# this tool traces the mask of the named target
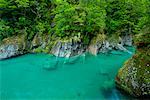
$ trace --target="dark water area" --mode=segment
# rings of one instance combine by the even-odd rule
[[[90,100],[88,99],[97,100],[116,100],[129,99],[130,97],[122,93],[115,88],[115,84],[114,80],[119,68],[121,68],[124,62],[133,55],[126,52],[116,51],[106,54],[100,54],[96,56],[93,56],[87,53],[82,55],[69,58],[58,58],[51,55],[45,54],[28,54],[14,58],[6,60],[0,61],[0,96],[1,100],[23,100],[21,99],[30,100],[56,100],[60,99],[62,100],[66,99],[71,100],[69,99],[82,100]],[[134,52],[134,48],[128,48],[129,51]]]

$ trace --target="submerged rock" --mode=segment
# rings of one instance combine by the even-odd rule
[[[43,69],[50,70],[48,71],[52,70],[56,70],[58,66],[59,61],[52,61],[54,62],[49,62],[41,66],[43,66]]]
[[[80,62],[84,63],[85,59],[85,54],[83,54],[85,53],[81,54],[68,58],[65,59],[64,64],[74,64],[78,62]]]

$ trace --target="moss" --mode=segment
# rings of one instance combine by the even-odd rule
[[[119,43],[121,39],[119,35],[120,34],[115,33],[117,34],[110,34],[112,35],[108,36],[108,40],[110,43],[114,43],[118,44]]]
[[[20,52],[21,51],[26,51],[26,52],[30,51],[31,45],[31,43],[28,43],[30,42],[25,39],[25,35],[17,35],[19,36],[14,36],[3,39],[3,40],[0,44],[1,45],[17,45]]]
[[[14,36],[6,38],[0,43],[4,45],[7,44],[20,44],[24,42],[25,40],[25,39],[24,35],[17,35],[19,36]]]
[[[134,42],[138,49],[140,48],[149,47],[150,47],[150,33],[142,33],[137,35],[136,35],[134,39]]]
[[[50,51],[49,47],[45,47],[47,48],[43,49],[44,54],[45,53],[49,53]]]
[[[120,88],[121,88],[126,91],[132,95],[136,96],[140,96],[144,94],[142,93],[145,92],[146,94],[150,94],[150,90],[148,89],[150,89],[149,84],[150,86],[150,72],[149,74],[150,69],[149,64],[150,66],[150,56],[146,54],[149,54],[150,53],[149,50],[139,51],[130,59],[125,63],[123,68],[120,69],[117,76],[119,79],[120,80],[116,80],[116,81]],[[142,91],[142,85],[145,84],[145,87],[143,87],[144,88],[148,88],[143,91],[143,89]],[[137,83],[137,87],[135,83],[135,86],[134,86],[132,82],[136,82]]]
[[[117,87],[121,88],[122,89],[132,95],[135,96],[140,97],[138,96],[150,95],[150,48],[148,46],[150,43],[148,42],[149,40],[149,36],[146,32],[145,34],[143,34],[136,36],[135,40],[135,44],[136,44],[138,48],[136,52],[131,59],[129,59],[119,71],[116,78]],[[143,45],[141,46],[139,46],[139,42],[140,44],[142,41]],[[144,39],[144,40],[141,39],[145,38]]]
[[[39,48],[34,49],[33,52],[38,53],[42,53],[43,52],[43,48],[39,47]]]
[[[99,34],[91,40],[91,44],[101,43],[107,39],[105,38],[107,38],[105,34]]]

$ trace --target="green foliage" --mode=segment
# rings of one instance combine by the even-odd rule
[[[0,20],[0,41],[4,38],[12,35],[13,31],[8,24],[9,23],[3,20]]]
[[[16,35],[24,34],[28,40],[32,40],[35,35],[38,34],[42,35],[45,34],[50,34],[51,38],[56,37],[63,39],[69,38],[78,40],[82,40],[83,44],[88,44],[92,38],[96,37],[97,35],[102,33],[105,34],[111,34],[111,36],[117,36],[128,33],[128,34],[137,33],[143,32],[143,30],[150,26],[150,1],[148,0],[0,0],[0,40],[11,36]]]
[[[145,17],[146,11],[146,1],[148,0],[123,0],[125,1],[121,0],[109,0],[106,8],[107,12],[107,20],[106,22],[107,26],[106,28],[108,33],[113,33],[120,32],[122,34],[126,33],[130,34],[132,33],[136,33],[137,28],[139,23],[142,24],[141,21],[142,23],[141,19],[142,20],[144,21],[146,16]]]
[[[1,39],[5,38],[12,35],[25,34],[29,40],[33,38],[34,35],[38,33],[41,34],[46,33],[50,33],[51,11],[51,1],[47,0],[11,0],[2,0],[1,3],[0,8],[1,6],[0,15],[1,19],[1,23],[3,23],[3,27],[2,25],[0,26],[4,28],[3,29],[3,31],[1,28],[0,33]],[[9,27],[9,30],[6,29]],[[5,24],[4,23],[5,21]],[[5,28],[4,26],[5,25]]]
[[[54,17],[55,26],[54,29],[56,35],[63,38],[66,37],[70,37],[79,36],[77,35],[81,34],[81,41],[83,38],[83,42],[86,44],[88,44],[91,37],[92,36],[96,35],[98,33],[102,33],[105,27],[105,18],[106,14],[105,9],[99,8],[101,7],[95,4],[91,4],[87,6],[81,3],[77,4],[74,4],[74,5],[64,1],[58,4],[55,10],[54,8],[55,19]]]

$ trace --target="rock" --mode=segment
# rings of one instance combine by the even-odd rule
[[[96,55],[98,54],[98,46],[96,45],[90,45],[88,48],[88,50],[91,54]]]
[[[38,46],[42,45],[42,39],[39,35],[35,35],[31,43],[33,48],[38,47]]]
[[[64,64],[74,64],[78,62],[79,64],[79,62],[84,63],[85,59],[85,54],[84,53],[82,54],[76,55],[72,57],[68,58],[67,57],[64,61]]]
[[[5,59],[16,56],[21,55],[27,52],[27,49],[26,48],[30,46],[27,44],[28,43],[24,41],[24,37],[23,36],[19,36],[17,37],[13,37],[4,39],[1,44],[0,47],[0,60]]]
[[[61,44],[61,42],[58,42],[57,44],[52,47],[51,53],[55,55],[55,56],[59,56],[60,52]]]
[[[84,52],[84,48],[82,47],[81,43],[73,42],[75,43],[71,42],[64,42],[60,41],[56,43],[57,44],[53,46],[51,50],[51,53],[55,55],[55,56],[62,57],[69,57],[74,56],[80,54],[82,54]]]
[[[31,46],[32,50],[30,51],[33,53],[41,53],[39,52],[49,53],[49,48],[47,48],[47,46],[49,42],[50,39],[49,38],[47,35],[37,35],[39,34],[35,35],[31,43],[32,48]]]
[[[100,54],[101,53],[105,53],[111,50],[112,50],[111,45],[107,40],[102,43],[100,48],[99,49]]]
[[[99,34],[91,40],[91,42],[88,47],[88,52],[94,55],[97,55],[99,52],[104,53],[110,50],[111,49],[110,44],[106,39],[106,36],[103,34]]]
[[[121,36],[122,42],[121,40],[122,45],[127,46],[132,46],[133,38],[132,40],[132,35],[127,34],[123,36]]]
[[[132,54],[132,52],[131,52],[124,47],[120,44],[118,44],[119,51],[120,50],[126,52],[130,54]]]
[[[150,42],[149,40],[150,34],[142,34],[144,35],[140,35],[136,41],[134,41],[136,44],[137,47],[142,40],[142,42],[144,46],[139,46],[136,52],[131,59],[129,59],[119,71],[116,77],[116,86],[120,89],[121,89],[126,92],[133,96],[138,97],[150,96],[150,75],[149,73],[150,69],[149,64],[150,66],[150,46],[149,48]],[[143,41],[143,37],[145,37],[144,39],[148,41]]]
[[[94,55],[97,55],[99,53],[105,53],[113,49],[111,48],[115,46],[111,44],[106,40],[107,41],[104,41],[100,43],[101,42],[94,44],[90,44],[88,48],[88,52],[89,52]]]
[[[99,53],[105,53],[111,50],[116,49],[123,50],[124,52],[123,46],[119,46],[124,44],[129,45],[131,44],[131,39],[126,39],[130,36],[124,36],[122,40],[122,44],[121,44],[118,46],[116,42],[111,42],[107,40],[105,34],[99,34],[91,40],[91,42],[89,45],[89,46],[82,44],[82,41],[76,37],[73,39],[65,41],[63,40],[57,40],[55,39],[51,41],[50,36],[49,38],[47,34],[42,35],[36,34],[31,42],[27,41],[26,41],[23,35],[21,36],[12,37],[5,39],[4,38],[5,43],[2,43],[0,47],[1,47],[1,59],[4,58],[8,58],[14,56],[18,56],[16,55],[23,54],[25,50],[31,53],[40,53],[42,52],[47,53],[51,53],[55,55],[55,56],[62,57],[68,57],[66,58],[73,56],[81,54],[87,50],[89,52],[94,55],[96,55]],[[5,54],[4,52],[5,50]]]
[[[17,49],[19,49],[18,46],[19,45],[15,45],[11,44],[13,45],[9,44],[8,45],[4,45],[0,47],[0,60],[3,59],[10,58],[10,57],[19,55],[19,50]]]
[[[111,41],[107,40],[105,36],[102,34],[100,34],[94,38],[93,39],[88,47],[88,52],[89,52],[94,55],[97,55],[99,53],[106,53],[112,50],[119,50],[127,52],[130,54],[133,54],[124,47],[122,46],[126,45],[131,46],[132,44],[132,38],[130,34],[130,36],[128,35],[123,37],[123,39],[119,38],[117,39],[119,40],[116,40],[112,39]]]

